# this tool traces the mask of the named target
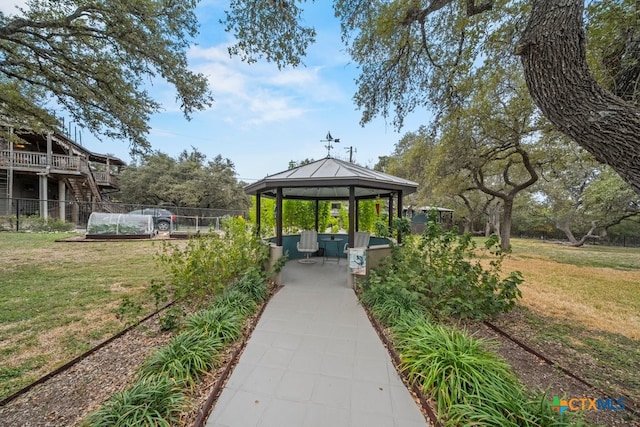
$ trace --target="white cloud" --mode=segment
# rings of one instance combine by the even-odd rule
[[[192,64],[192,69],[207,76],[215,99],[214,111],[218,114],[222,113],[230,117],[227,121],[239,124],[256,124],[285,122],[299,118],[308,112],[317,109],[317,103],[344,101],[347,97],[338,84],[324,81],[321,67],[314,67],[280,70],[275,65],[266,63],[246,64],[236,57],[229,57],[227,43],[205,48],[198,46],[191,48],[189,52],[189,59]]]

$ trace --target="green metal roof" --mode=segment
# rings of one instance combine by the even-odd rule
[[[261,194],[268,197],[276,197],[277,188],[282,188],[283,198],[288,199],[323,200],[340,200],[349,198],[349,188],[353,186],[355,190],[355,197],[364,199],[382,197],[386,197],[401,190],[403,195],[410,194],[416,191],[418,184],[408,180],[363,167],[349,162],[328,157],[323,159],[285,171],[268,176],[263,179],[245,187],[245,192],[250,195]]]

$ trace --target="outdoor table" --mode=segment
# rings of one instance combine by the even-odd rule
[[[339,265],[340,257],[340,244],[343,240],[344,239],[336,238],[322,238],[321,240],[323,243],[324,250],[323,263],[324,265],[325,260],[329,260],[327,248],[328,244],[333,243],[337,244],[336,245],[336,260]]]

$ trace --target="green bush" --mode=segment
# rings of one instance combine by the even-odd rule
[[[1,218],[0,223],[4,223],[6,225],[0,225],[0,230],[11,227],[9,230],[15,230],[16,226],[20,228],[16,231],[46,232],[66,232],[74,230],[74,225],[59,219],[46,219],[42,217],[34,215],[35,216],[21,216],[18,224],[18,219],[14,216],[6,216]]]
[[[159,314],[159,322],[161,331],[175,331],[179,329],[185,316],[185,312],[183,308],[178,305],[174,305],[163,312]]]
[[[256,312],[258,305],[250,296],[238,289],[229,288],[217,298],[214,305],[227,306],[232,308],[244,318],[248,317]]]
[[[523,280],[520,272],[513,272],[501,279],[501,265],[506,253],[500,250],[498,239],[494,236],[487,240],[483,253],[479,253],[475,243],[469,234],[458,235],[457,230],[443,232],[435,222],[431,221],[426,224],[424,235],[419,236],[413,235],[404,237],[403,245],[392,247],[392,257],[377,270],[379,283],[389,283],[403,287],[419,296],[419,303],[427,308],[434,317],[450,317],[480,319],[490,318],[511,310],[515,305],[515,300],[521,296],[518,286]],[[485,268],[481,262],[484,257],[489,268]]]
[[[386,281],[382,282],[376,273],[372,272],[367,285],[361,289],[360,299],[365,306],[367,306],[378,321],[387,326],[395,324],[396,320],[401,317],[411,313],[418,314],[423,311],[419,304],[419,295],[405,288],[398,278],[388,277]]]
[[[148,359],[143,363],[140,373],[140,378],[150,378],[156,376],[165,376],[172,379],[179,385],[192,386],[200,376],[215,366],[219,359],[221,350],[225,347],[221,339],[205,332],[197,330],[183,332],[172,339],[169,345],[158,350]]]
[[[232,307],[228,305],[218,305],[208,309],[200,311],[190,316],[186,320],[186,325],[187,331],[202,332],[215,338],[222,340],[222,342],[228,344],[238,339],[242,334],[242,330],[244,321],[244,317]]]
[[[149,426],[168,427],[178,424],[179,414],[185,405],[185,400],[179,387],[170,379],[166,377],[153,377],[143,379],[137,382],[132,387],[114,395],[98,410],[90,415],[87,420],[88,425],[96,427],[135,426]]]
[[[544,396],[533,400],[529,398],[508,365],[497,357],[490,342],[470,336],[465,332],[449,327],[433,324],[424,317],[413,314],[400,317],[391,329],[395,348],[399,352],[401,361],[400,367],[412,383],[418,385],[421,391],[435,400],[438,413],[446,425],[531,426],[571,425],[570,419],[560,417],[552,411]]]
[[[226,286],[239,278],[250,268],[260,268],[268,261],[269,249],[258,237],[251,233],[245,221],[241,218],[229,218],[223,222],[224,233],[219,234],[193,236],[188,242],[187,246],[183,249],[169,243],[165,243],[161,254],[158,258],[160,262],[168,267],[171,277],[170,290],[165,283],[162,292],[172,292],[175,299],[205,305],[224,290]],[[154,292],[158,294],[162,293],[158,288],[159,284],[155,284]]]
[[[263,302],[267,300],[269,292],[265,275],[257,267],[250,267],[241,278],[233,283],[229,289],[238,290],[243,293],[257,303]]]

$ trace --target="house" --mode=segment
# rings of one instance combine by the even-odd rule
[[[54,132],[42,134],[26,129],[17,130],[0,125],[0,215],[39,215],[45,218],[55,218],[77,223],[81,214],[81,206],[87,206],[89,212],[95,210],[108,210],[105,205],[109,198],[109,193],[119,190],[118,176],[119,169],[127,164],[115,157],[91,152],[62,133]]]

